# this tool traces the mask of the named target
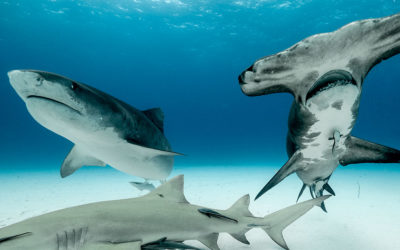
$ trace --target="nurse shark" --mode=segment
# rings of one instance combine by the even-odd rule
[[[239,241],[245,244],[250,244],[246,238],[245,233],[254,228],[261,228],[278,244],[283,248],[289,249],[283,237],[282,232],[287,226],[307,212],[314,206],[318,206],[330,196],[324,196],[297,204],[275,212],[262,218],[254,217],[248,209],[250,199],[248,194],[241,198],[227,210],[216,210],[190,204],[186,199],[183,192],[183,176],[180,175],[163,184],[145,196],[130,199],[99,202],[60,210],[32,218],[0,229],[0,249],[17,250],[25,249],[92,250],[129,250],[152,249],[199,249],[182,243],[186,240],[198,240],[212,250],[219,250],[217,243],[219,232],[227,232]]]
[[[13,70],[8,73],[11,85],[26,104],[28,111],[37,122],[46,128],[66,138],[75,144],[63,163],[60,172],[62,177],[68,176],[84,165],[104,166],[108,164],[114,168],[131,175],[153,180],[165,180],[172,170],[173,164],[173,156],[179,155],[171,151],[171,147],[163,132],[163,112],[158,108],[141,111],[115,98],[92,87],[53,73],[34,70]],[[153,185],[145,182],[144,187]]]
[[[289,92],[295,97],[291,108],[289,118],[289,130],[287,136],[287,152],[290,159],[273,177],[258,194],[256,199],[262,195],[292,173],[296,173],[303,183],[298,199],[308,186],[312,196],[321,196],[325,190],[334,195],[334,190],[327,184],[333,172],[339,164],[344,165],[362,163],[400,163],[400,151],[360,139],[350,135],[357,118],[363,81],[370,70],[378,63],[395,55],[400,52],[400,13],[386,18],[369,19],[353,22],[333,32],[314,35],[299,42],[287,49],[279,53],[259,59],[239,76],[239,83],[244,94],[251,96],[263,95],[282,92]]]

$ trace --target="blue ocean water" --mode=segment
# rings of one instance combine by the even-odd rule
[[[140,109],[161,107],[165,114],[165,132],[175,151],[185,153],[185,157],[176,157],[176,166],[180,168],[210,165],[231,166],[281,166],[287,159],[285,146],[287,127],[287,118],[292,99],[289,94],[277,94],[251,98],[244,95],[239,88],[237,76],[258,58],[281,51],[302,39],[313,34],[332,31],[352,21],[385,16],[400,12],[400,2],[396,0],[336,0],[316,1],[306,0],[288,1],[266,0],[252,1],[240,0],[236,1],[132,0],[64,0],[0,0],[0,107],[1,171],[22,168],[58,168],[73,144],[42,127],[31,118],[24,105],[8,82],[7,71],[14,69],[38,69],[58,73],[100,89]],[[359,117],[353,132],[356,136],[400,149],[400,123],[398,94],[400,90],[400,57],[396,56],[374,67],[365,80]]]

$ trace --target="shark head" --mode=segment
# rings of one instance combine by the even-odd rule
[[[320,88],[333,82],[345,80],[354,84],[361,88],[364,79],[373,66],[386,59],[400,52],[400,13],[392,16],[383,18],[362,20],[351,23],[333,32],[315,35],[307,38],[279,53],[259,59],[239,76],[239,83],[244,94],[251,96],[263,95],[282,92],[290,92],[299,103],[305,104],[308,97]]]
[[[89,135],[93,132],[107,127],[110,122],[118,122],[113,113],[114,121],[106,115],[119,108],[112,103],[106,101],[103,93],[86,85],[56,74],[41,71],[31,70],[13,70],[8,73],[11,85],[26,104],[28,111],[37,122],[48,129],[73,141],[71,136],[77,137]]]

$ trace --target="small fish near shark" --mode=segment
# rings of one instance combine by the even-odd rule
[[[13,70],[8,73],[10,83],[17,93],[26,104],[28,111],[38,123],[57,134],[66,138],[75,144],[63,162],[60,173],[63,178],[69,176],[82,166],[103,166],[107,164],[125,173],[151,180],[166,180],[173,168],[173,157],[180,154],[171,151],[171,147],[164,134],[163,125],[164,116],[162,110],[158,108],[141,111],[113,97],[94,88],[59,75],[47,72],[34,70]],[[141,189],[153,186],[146,181]],[[134,186],[140,186],[139,182]]]
[[[314,35],[299,42],[287,49],[276,54],[259,59],[239,76],[239,83],[244,94],[251,96],[264,95],[282,92],[289,92],[295,97],[291,108],[289,118],[289,130],[287,136],[287,152],[290,159],[272,178],[257,195],[256,199],[262,195],[292,173],[296,173],[303,183],[298,199],[308,186],[312,196],[322,196],[324,189],[330,193],[335,194],[328,182],[333,172],[339,164],[344,165],[362,163],[400,163],[400,151],[351,136],[351,132],[357,118],[363,81],[368,73],[374,66],[382,61],[400,53],[400,14],[387,17],[355,21],[333,32]]]
[[[239,241],[245,244],[250,244],[245,235],[246,232],[254,228],[261,228],[281,247],[289,249],[281,233],[285,228],[312,208],[319,205],[330,196],[324,196],[303,202],[283,209],[261,218],[254,217],[248,209],[250,199],[248,194],[242,197],[227,210],[216,210],[190,204],[186,199],[183,192],[184,179],[182,174],[163,184],[148,194],[138,198],[100,202],[68,208],[38,216],[0,229],[0,249],[14,250],[29,249],[52,250],[106,250],[199,249],[182,243],[186,240],[197,240],[212,250],[220,249],[217,243],[219,232],[226,232]]]

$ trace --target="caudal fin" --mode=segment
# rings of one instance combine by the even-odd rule
[[[272,240],[285,249],[289,249],[283,237],[282,231],[289,225],[303,215],[313,207],[316,206],[320,206],[323,201],[330,197],[330,195],[326,195],[320,197],[297,204],[283,209],[273,213],[264,217],[265,223],[267,226],[262,229],[270,236]]]

